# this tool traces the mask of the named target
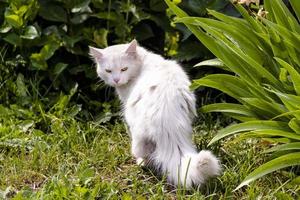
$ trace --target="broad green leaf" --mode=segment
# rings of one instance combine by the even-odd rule
[[[59,5],[55,4],[55,1],[47,1],[45,2],[40,4],[39,15],[43,18],[50,21],[61,22],[67,23],[67,13],[63,7]]]
[[[0,28],[0,33],[8,33],[12,28],[13,27],[9,24],[7,23],[4,23]]]
[[[21,38],[15,33],[13,32],[11,33],[10,33],[2,39],[6,40],[5,41],[15,46],[21,46],[22,42]]]
[[[83,14],[75,14],[75,16],[69,20],[74,24],[81,24],[89,18],[89,14],[81,13]]]
[[[212,139],[208,145],[210,145],[219,140],[223,138],[237,133],[254,131],[257,130],[268,130],[272,129],[286,131],[290,131],[290,130],[286,123],[278,121],[256,120],[258,121],[254,121],[244,122],[239,124],[235,124],[227,127],[219,131],[217,135]]]
[[[99,47],[104,48],[108,46],[107,38],[108,32],[108,30],[103,28],[102,29],[96,30],[93,32],[93,40],[97,45]]]
[[[20,28],[23,24],[24,23],[22,18],[19,16],[15,14],[7,14],[9,15],[5,15],[5,19],[7,23],[8,23],[12,26],[16,28]]]
[[[60,46],[60,44],[55,41],[50,41],[48,44],[44,45],[42,49],[41,50],[40,54],[42,55],[43,59],[47,60],[52,57],[52,56],[55,52]]]
[[[53,73],[57,76],[61,74],[66,68],[68,65],[69,64],[63,63],[57,63],[55,66]]]
[[[92,17],[96,17],[96,18],[109,20],[116,21],[118,20],[118,15],[114,12],[100,12],[98,13],[89,15]]]
[[[83,12],[87,12],[91,9],[88,8],[89,3],[90,5],[90,0],[84,0],[76,1],[72,0],[74,1],[69,1],[73,3],[73,5],[68,4],[70,5],[67,6],[71,8],[71,12],[74,13]]]
[[[21,38],[26,39],[32,40],[40,36],[39,35],[39,34],[37,30],[34,26],[27,26],[25,29],[25,30],[24,34],[20,36]]]
[[[40,70],[46,70],[48,67],[47,63],[45,59],[42,55],[43,54],[37,53],[33,53],[32,55],[31,53],[30,59],[32,66],[33,69]]]
[[[249,174],[235,190],[237,190],[255,180],[265,175],[280,169],[285,168],[291,166],[300,165],[300,152],[295,152],[297,153],[292,153],[284,155],[280,157],[274,159],[262,165]]]
[[[299,150],[300,152],[300,142],[294,142],[286,144],[278,145],[269,149],[263,152],[267,153],[280,151],[295,150]]]
[[[50,40],[48,44],[44,45],[40,52],[39,53],[35,53],[31,54],[30,58],[31,62],[33,68],[39,70],[45,70],[49,67],[48,66],[46,61],[50,58],[52,57],[55,52],[60,46],[61,45],[57,42],[59,41],[52,41]]]

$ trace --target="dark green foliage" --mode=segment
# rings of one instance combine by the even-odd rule
[[[88,45],[104,48],[109,45],[127,42],[135,37],[144,46],[158,53],[168,56],[174,56],[181,61],[200,60],[211,57],[210,52],[199,43],[184,26],[175,26],[170,23],[165,2],[157,0],[144,1],[138,0],[131,1],[123,0],[112,1],[82,0],[18,0],[10,1],[0,1],[0,40],[2,60],[0,68],[1,72],[1,87],[4,92],[0,94],[1,102],[8,105],[10,99],[14,103],[20,103],[24,106],[31,106],[33,101],[43,101],[49,108],[58,100],[60,93],[67,93],[78,84],[78,89],[73,99],[78,104],[82,104],[83,111],[81,117],[88,118],[90,112],[94,115],[108,109],[108,104],[100,102],[111,101],[113,96],[103,84],[99,84],[93,65],[87,54]],[[229,3],[223,0],[205,1],[181,1],[180,5],[186,8],[198,16],[207,16],[205,8],[210,8],[228,12],[237,13],[227,8]],[[109,110],[115,106],[109,106]]]
[[[126,42],[136,37],[141,43],[145,42],[148,47],[163,54],[165,31],[172,29],[164,11],[166,6],[151,0],[149,4],[142,1],[131,2],[127,1],[59,0],[18,0],[1,2],[0,17],[1,26],[0,31],[0,44],[3,48],[1,54],[4,58],[1,63],[1,86],[4,91],[1,95],[1,102],[8,104],[9,99],[16,103],[22,101],[22,105],[31,106],[33,101],[43,101],[51,107],[57,100],[60,94],[69,91],[78,83],[78,91],[74,97],[78,104],[83,104],[85,110],[94,114],[100,112],[108,106],[99,102],[112,100],[97,80],[95,70],[87,54],[88,45],[104,48],[109,45]],[[151,37],[154,42],[147,42]]]

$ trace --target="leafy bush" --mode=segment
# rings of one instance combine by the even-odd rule
[[[67,93],[78,83],[78,89],[73,98],[78,104],[82,104],[84,113],[80,114],[86,118],[90,116],[89,111],[94,115],[113,108],[110,104],[102,103],[113,99],[107,92],[107,88],[98,83],[95,71],[87,54],[87,45],[103,48],[109,45],[126,42],[135,37],[144,46],[156,52],[169,56],[173,56],[182,61],[187,61],[197,58],[211,58],[210,52],[203,47],[199,41],[195,46],[195,39],[184,26],[171,26],[166,10],[167,6],[163,1],[157,0],[144,1],[138,0],[131,1],[127,0],[108,1],[86,0],[16,0],[12,1],[6,0],[0,2],[0,41],[1,49],[0,53],[2,57],[0,69],[1,75],[1,88],[3,92],[0,96],[1,100],[4,104],[18,103],[24,106],[32,106],[33,102],[42,101],[51,108],[62,93]],[[205,7],[213,8],[226,12],[231,12],[227,1],[215,0],[209,3],[205,1],[188,0],[183,2],[177,1],[180,5],[201,16],[206,16]],[[194,9],[195,5],[203,6],[200,9]],[[196,49],[192,53],[188,53],[190,48]]]
[[[106,88],[97,81],[95,70],[87,54],[88,44],[102,48],[108,45],[125,42],[135,37],[139,39],[141,43],[148,43],[147,47],[160,52],[164,51],[165,32],[172,29],[165,13],[166,4],[153,1],[149,4],[142,1],[133,2],[129,1],[112,1],[78,0],[74,1],[66,0],[18,0],[14,1],[0,1],[0,35],[1,55],[2,59],[0,68],[1,76],[1,102],[7,105],[14,103],[29,107],[41,100],[50,109],[57,101],[63,93],[67,93],[78,84],[78,89],[73,98],[77,104],[82,104],[85,111],[82,116],[89,118],[89,111],[94,115],[113,108],[113,106],[103,102],[113,100],[107,96]]]
[[[166,0],[167,4],[177,16],[176,21],[184,23],[193,33],[221,62],[216,63],[224,70],[224,74],[215,74],[206,76],[193,82],[192,88],[203,86],[218,89],[236,99],[237,103],[217,103],[202,107],[202,112],[222,112],[242,122],[232,125],[222,130],[211,140],[210,144],[230,135],[238,134],[238,139],[253,138],[261,138],[269,142],[269,149],[264,153],[273,153],[273,159],[259,167],[247,176],[237,189],[266,174],[286,167],[300,165],[300,66],[299,53],[300,39],[299,35],[300,31],[300,9],[298,0],[290,0],[291,5],[298,19],[290,12],[281,0],[265,0],[264,9],[257,14],[249,12],[239,4],[235,4],[236,9],[242,14],[243,19],[228,16],[212,10],[208,12],[216,19],[211,19],[195,17],[190,17],[182,10],[170,1]],[[263,18],[265,13],[267,18]],[[199,66],[204,65],[200,62]]]

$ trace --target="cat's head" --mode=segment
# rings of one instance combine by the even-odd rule
[[[107,84],[114,87],[119,87],[123,86],[127,84],[136,77],[137,77],[140,72],[140,69],[142,65],[142,61],[141,56],[138,51],[137,41],[133,40],[131,43],[127,44],[114,45],[103,49],[99,49],[94,47],[89,47],[89,53],[96,64],[98,76]]]

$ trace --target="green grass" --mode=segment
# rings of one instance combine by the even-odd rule
[[[220,177],[212,179],[204,186],[190,191],[179,190],[167,184],[163,177],[156,176],[151,170],[142,168],[136,165],[130,154],[130,142],[123,123],[117,120],[114,124],[101,124],[93,122],[84,122],[65,115],[53,116],[48,113],[43,116],[31,116],[34,120],[25,119],[24,114],[30,115],[31,111],[19,108],[8,109],[0,106],[0,198],[27,199],[164,199],[273,199],[288,199],[299,198],[299,181],[293,179],[297,176],[287,171],[281,171],[265,177],[237,191],[233,191],[238,184],[254,169],[262,163],[267,157],[260,154],[268,144],[255,141],[239,141],[235,138],[229,138],[226,142],[213,145],[211,148],[221,159],[224,171]],[[224,119],[213,119],[210,115],[206,115],[205,120],[199,120],[195,126],[194,140],[200,150],[206,147],[210,140],[216,132],[224,123]],[[47,118],[52,117],[48,122],[50,127],[42,132],[38,130],[43,117]]]

